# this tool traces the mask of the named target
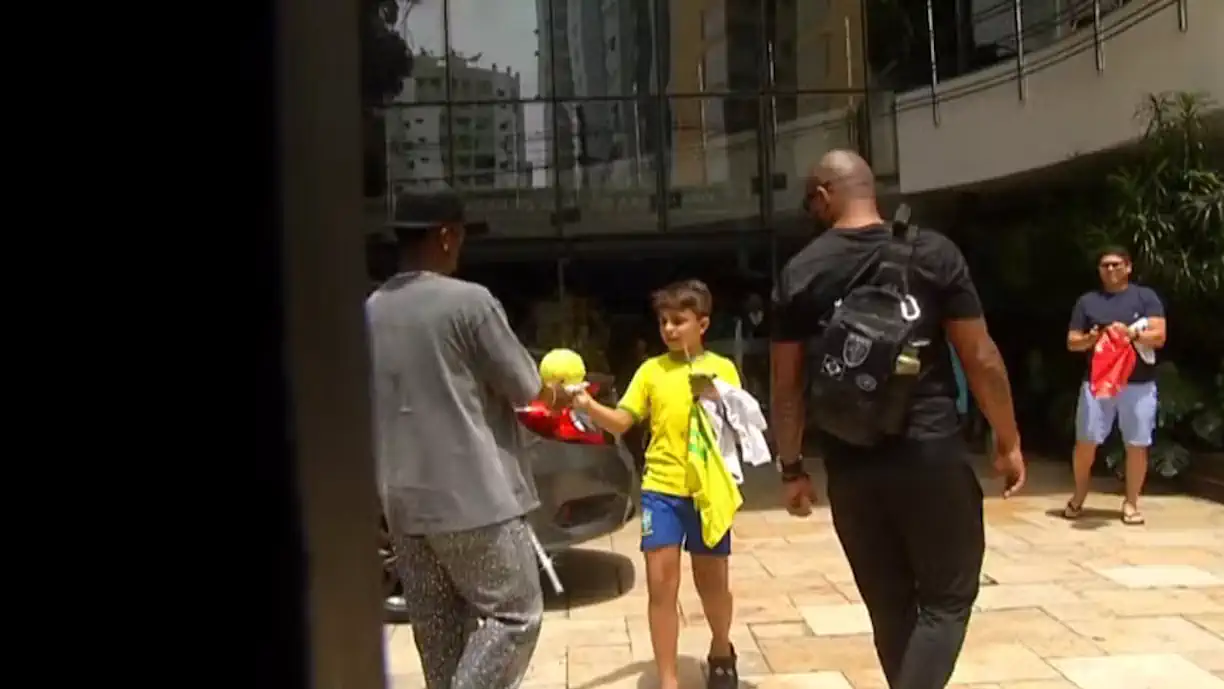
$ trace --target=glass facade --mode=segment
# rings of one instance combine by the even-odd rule
[[[545,348],[589,337],[602,342],[656,338],[647,308],[649,291],[677,278],[699,278],[713,288],[716,312],[710,338],[723,343],[740,331],[737,352],[752,349],[742,338],[750,303],[769,294],[778,265],[810,237],[810,224],[800,211],[805,171],[831,148],[855,148],[869,160],[885,185],[897,174],[895,92],[931,90],[931,101],[907,106],[936,108],[936,87],[943,98],[947,80],[1009,60],[1023,71],[1024,55],[1085,26],[1085,6],[1111,12],[1127,0],[1065,3],[1052,0],[637,0],[401,0],[398,30],[414,53],[414,71],[380,122],[385,145],[383,189],[393,192],[445,184],[465,196],[470,215],[487,222],[490,233],[468,243],[464,276],[489,285],[502,299],[526,342]],[[621,344],[604,346],[613,361]]]
[[[490,233],[469,243],[463,272],[497,292],[525,340],[538,346],[555,345],[557,339],[538,335],[541,302],[584,301],[598,316],[577,318],[576,330],[613,340],[657,342],[647,309],[649,292],[676,278],[699,278],[714,291],[716,313],[710,335],[715,347],[750,358],[765,350],[763,334],[744,324],[756,298],[767,298],[777,265],[811,235],[799,209],[806,170],[831,148],[853,148],[870,158],[883,178],[896,171],[886,142],[892,141],[890,100],[868,91],[864,0],[440,0],[436,2],[401,2],[400,32],[414,53],[414,73],[385,114],[386,188],[394,192],[445,184],[464,195],[470,215],[488,222]],[[759,359],[744,365],[757,372],[769,370]]]
[[[387,185],[394,190],[425,188],[442,181],[466,195],[472,213],[489,219],[490,242],[658,235],[662,233],[750,232],[763,236],[795,224],[805,169],[831,147],[851,147],[872,154],[872,119],[888,124],[887,108],[871,117],[872,105],[882,102],[867,95],[863,8],[861,0],[441,0],[429,3],[407,2],[398,28],[415,54],[414,73],[386,113]]]

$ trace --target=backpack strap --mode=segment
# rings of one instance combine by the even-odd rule
[[[895,286],[903,296],[909,293],[909,275],[918,231],[916,227],[910,223],[910,207],[903,203],[898,207],[892,222],[892,240],[883,247],[881,256],[872,281],[877,284]]]
[[[907,204],[902,203],[898,208],[891,223],[892,239],[883,246],[878,254],[874,253],[867,257],[842,292],[844,296],[865,283],[880,284],[891,284],[898,288],[901,295],[908,295],[908,277],[918,231],[917,227],[910,224],[909,220],[911,211]],[[836,303],[820,319],[821,325],[826,324],[836,307]]]

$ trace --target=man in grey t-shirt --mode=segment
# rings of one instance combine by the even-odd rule
[[[539,635],[543,606],[537,560],[524,516],[539,504],[531,472],[520,460],[521,430],[513,410],[541,396],[542,388],[536,365],[511,330],[501,305],[483,286],[452,278],[467,229],[460,200],[451,192],[400,195],[393,224],[401,254],[401,271],[382,285],[366,301],[373,365],[373,388],[379,487],[390,532],[395,542],[407,606],[428,689],[513,689],[522,681]]]

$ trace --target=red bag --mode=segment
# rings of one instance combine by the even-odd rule
[[[1095,398],[1112,398],[1125,386],[1136,365],[1137,355],[1130,341],[1125,334],[1107,331],[1097,340],[1091,360],[1090,371],[1090,391]]]

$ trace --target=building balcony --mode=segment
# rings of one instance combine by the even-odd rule
[[[1078,21],[1077,29],[1045,47],[967,75],[897,96],[896,128],[900,191],[912,193],[959,187],[1058,165],[1071,158],[1109,150],[1135,141],[1142,133],[1142,122],[1135,117],[1136,109],[1149,94],[1176,91],[1204,92],[1224,103],[1224,3],[1220,0],[1134,0],[1103,18],[1098,27]]]

